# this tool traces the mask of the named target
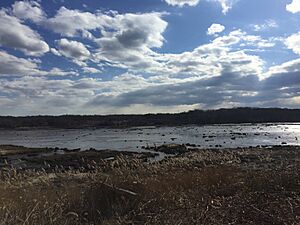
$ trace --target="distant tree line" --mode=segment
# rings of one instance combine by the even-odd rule
[[[29,116],[23,117],[1,116],[0,119],[0,129],[7,129],[38,128],[63,128],[67,129],[76,128],[121,128],[139,126],[174,126],[194,124],[201,125],[211,124],[246,123],[286,122],[300,122],[300,109],[261,108],[234,108],[232,109],[204,110],[196,110],[175,114],[156,114],[134,115],[72,115],[50,116]]]

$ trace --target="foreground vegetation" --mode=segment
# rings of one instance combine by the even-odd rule
[[[115,154],[111,157],[99,157],[95,160],[83,154],[79,166],[71,166],[66,163],[62,167],[53,163],[62,161],[53,160],[53,156],[44,157],[46,167],[21,169],[17,169],[8,162],[2,166],[0,174],[0,224],[11,225],[26,224],[30,225],[95,224],[103,224],[107,225],[116,224],[205,224],[209,225],[228,224],[235,224],[239,225],[248,224],[284,224],[295,225],[300,223],[300,147],[287,147],[261,148],[225,150],[193,150],[153,163],[145,163],[145,158],[137,154]]]

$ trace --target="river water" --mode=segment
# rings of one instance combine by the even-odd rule
[[[55,147],[73,149],[80,148],[84,150],[92,148],[100,150],[106,149],[115,150],[143,151],[143,146],[150,146],[174,143],[179,144],[193,144],[200,148],[231,148],[264,145],[270,146],[275,145],[300,145],[300,123],[289,123],[287,124],[281,123],[279,124],[256,124],[224,125],[193,126],[173,127],[141,127],[122,129],[75,129],[27,130],[0,130],[0,144],[8,144],[19,145],[29,147]]]

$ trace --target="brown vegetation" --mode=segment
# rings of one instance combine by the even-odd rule
[[[0,170],[0,224],[15,225],[21,224],[40,225],[52,224],[56,225],[67,224],[178,224],[205,224],[209,225],[228,224],[235,224],[239,225],[248,224],[286,224],[300,224],[300,152],[298,147],[278,147],[271,149],[256,148],[252,149],[220,150],[202,150],[189,152],[151,164],[144,163],[141,158],[134,155],[118,155],[113,160],[85,161],[89,166],[90,170],[52,168],[52,171],[40,170],[16,170],[10,164]]]

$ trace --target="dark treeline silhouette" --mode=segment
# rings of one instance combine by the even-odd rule
[[[232,109],[205,110],[197,110],[175,114],[156,114],[134,115],[72,115],[50,116],[29,116],[23,117],[1,116],[0,119],[0,129],[7,129],[38,128],[64,128],[68,129],[73,128],[121,128],[139,126],[173,126],[193,124],[203,125],[208,124],[248,123],[284,122],[300,122],[300,109],[261,108],[234,108]]]

